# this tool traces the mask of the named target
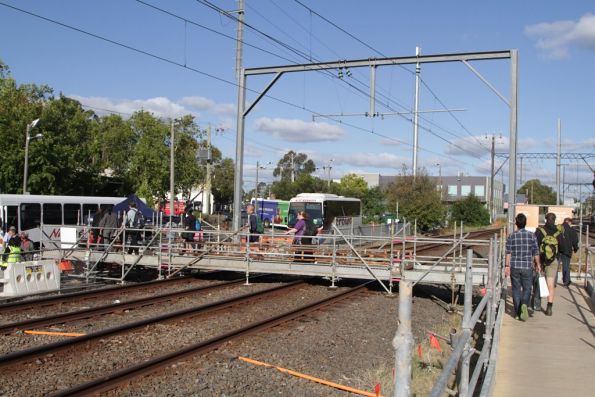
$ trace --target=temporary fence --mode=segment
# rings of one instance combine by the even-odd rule
[[[502,273],[503,269],[502,237],[495,236],[490,239],[488,259],[486,291],[481,300],[473,307],[473,292],[474,252],[471,248],[466,250],[463,318],[461,332],[452,335],[451,354],[429,396],[438,397],[446,393],[465,397],[474,395],[489,396],[493,385],[495,366],[505,303],[506,280]],[[396,351],[395,358],[395,382],[394,397],[411,396],[411,386],[413,338],[411,325],[413,286],[422,281],[431,272],[427,271],[418,280],[402,280],[399,289],[399,326],[393,344]],[[478,322],[485,324],[481,350],[476,349],[477,343],[473,337]],[[479,355],[471,372],[471,359],[474,354]],[[481,387],[478,391],[478,382],[481,377]],[[451,384],[455,384],[456,391],[451,388]]]

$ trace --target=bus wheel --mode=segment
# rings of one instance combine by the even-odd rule
[[[269,218],[265,219],[263,223],[264,223],[264,227],[269,228],[271,225],[271,223],[269,219],[267,219]]]

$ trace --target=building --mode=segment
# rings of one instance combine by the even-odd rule
[[[488,207],[490,200],[490,176],[472,176],[461,174],[454,176],[430,176],[435,182],[436,188],[442,192],[442,198],[445,203],[451,203],[465,198],[471,194],[473,194],[483,203]],[[368,184],[368,188],[372,188],[378,186],[385,188],[391,183],[398,181],[399,176],[390,176],[371,173],[359,174]],[[494,212],[493,217],[504,212],[504,200],[505,186],[502,182],[494,179]]]

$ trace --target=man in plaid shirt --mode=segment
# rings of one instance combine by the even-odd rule
[[[538,272],[541,272],[539,250],[536,239],[534,234],[525,229],[527,219],[525,215],[521,213],[516,216],[515,223],[518,229],[507,238],[506,247],[506,274],[511,276],[512,292],[515,318],[525,321],[528,319],[528,306],[531,294],[533,279],[533,260],[535,262]]]

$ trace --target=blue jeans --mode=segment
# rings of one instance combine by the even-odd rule
[[[515,316],[520,314],[520,308],[523,303],[529,306],[530,299],[533,282],[533,269],[523,269],[511,268],[511,274],[512,294]]]
[[[561,253],[559,256],[559,260],[562,265],[563,271],[563,283],[566,284],[570,282],[570,263],[571,257]]]

